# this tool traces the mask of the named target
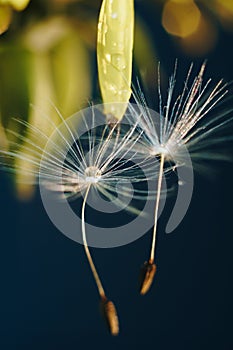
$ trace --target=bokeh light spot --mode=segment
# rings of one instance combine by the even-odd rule
[[[201,18],[201,14],[198,8],[193,1],[189,0],[168,0],[163,8],[162,21],[163,26],[168,33],[184,38],[194,33],[197,29]]]

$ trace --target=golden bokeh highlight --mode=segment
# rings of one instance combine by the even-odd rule
[[[233,1],[231,0],[216,0],[215,5],[216,11],[219,15],[220,20],[222,25],[228,30],[233,30]]]
[[[200,11],[194,2],[190,0],[168,0],[165,4],[163,9],[162,18],[162,24],[166,31],[171,34],[183,38],[187,37],[194,33],[197,29],[199,25],[201,17]]]
[[[203,16],[201,16],[201,21],[200,19],[199,25],[196,31],[188,37],[180,39],[180,45],[183,51],[186,53],[190,55],[199,56],[204,56],[214,48],[217,41],[218,35],[218,33],[215,27],[211,21]]]
[[[0,3],[4,3],[9,5],[13,7],[12,8],[16,10],[17,11],[21,11],[25,9],[30,1],[31,0],[1,0]]]
[[[227,11],[230,17],[231,15],[233,19],[233,1],[231,0],[216,0],[216,4],[220,6],[218,7],[223,7],[221,8],[225,9],[226,13]]]
[[[24,10],[27,6],[30,0],[0,0],[0,35],[6,31],[7,31],[9,27],[12,20],[12,16],[13,10],[20,11]]]
[[[12,11],[10,7],[11,6],[5,5],[1,6],[0,7],[0,34],[4,33],[8,28],[11,22],[12,16]]]

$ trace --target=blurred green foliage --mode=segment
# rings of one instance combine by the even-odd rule
[[[14,116],[27,121],[48,135],[52,132],[52,125],[48,123],[47,115],[56,124],[60,121],[52,104],[57,107],[65,118],[82,108],[93,98],[93,93],[98,85],[96,67],[96,44],[98,16],[101,4],[101,0],[55,0],[21,1],[0,1],[0,29],[2,34],[0,38],[0,147],[5,148],[9,147],[7,140],[14,141],[20,150],[20,140],[7,133],[7,128],[22,133],[26,133],[25,128],[14,122]],[[156,18],[154,27],[146,23],[138,10],[141,5],[142,1],[135,1],[136,12],[134,54],[134,63],[139,69],[142,81],[146,83],[150,81],[156,82],[156,78],[151,73],[155,74],[158,47],[156,47],[158,24],[162,27],[167,36],[167,40],[171,40],[187,55],[199,57],[204,56],[216,45],[218,25],[224,27],[226,31],[231,31],[233,27],[233,7],[232,2],[227,0],[200,1],[186,0],[145,0],[142,5]],[[21,197],[30,196],[32,190],[22,185],[17,185]],[[37,108],[29,108],[30,102]],[[18,163],[19,167],[27,165]]]

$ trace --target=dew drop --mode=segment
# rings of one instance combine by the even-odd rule
[[[115,84],[106,82],[105,85],[106,92],[107,91],[109,91],[115,95],[117,95],[117,88]]]
[[[106,61],[110,63],[111,61],[111,55],[108,53],[106,53],[105,56]]]
[[[123,54],[113,54],[111,58],[112,65],[116,68],[121,71],[125,69],[126,67],[125,59]]]

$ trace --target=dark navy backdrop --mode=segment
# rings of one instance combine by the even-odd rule
[[[116,339],[109,336],[98,312],[98,295],[82,247],[66,238],[53,227],[44,210],[38,194],[30,203],[23,203],[16,200],[9,178],[0,173],[0,213],[1,217],[0,254],[0,350],[36,350],[91,349],[95,348],[108,349],[142,349],[152,347],[158,350],[179,349],[199,350],[214,349],[229,350],[233,349],[232,329],[233,299],[233,254],[232,203],[233,199],[231,163],[216,163],[216,177],[212,180],[196,174],[194,194],[190,208],[182,223],[172,235],[163,234],[169,212],[165,210],[159,225],[157,257],[158,271],[153,288],[146,296],[140,297],[137,290],[137,279],[140,265],[147,258],[150,239],[149,233],[130,245],[115,249],[96,249],[92,250],[109,295],[116,303],[120,319],[121,333]],[[223,77],[228,81],[233,79],[233,67],[232,36],[222,31],[216,50],[209,55],[208,72],[218,77]],[[158,41],[165,35],[160,28],[161,33],[156,35],[156,43],[161,60],[171,72],[175,57],[179,58],[187,67],[192,59],[183,56],[167,39],[168,46],[164,46],[164,40]],[[150,13],[139,7],[148,23],[152,25],[153,19]],[[215,172],[214,165],[209,171]],[[229,154],[233,152],[229,144]]]

